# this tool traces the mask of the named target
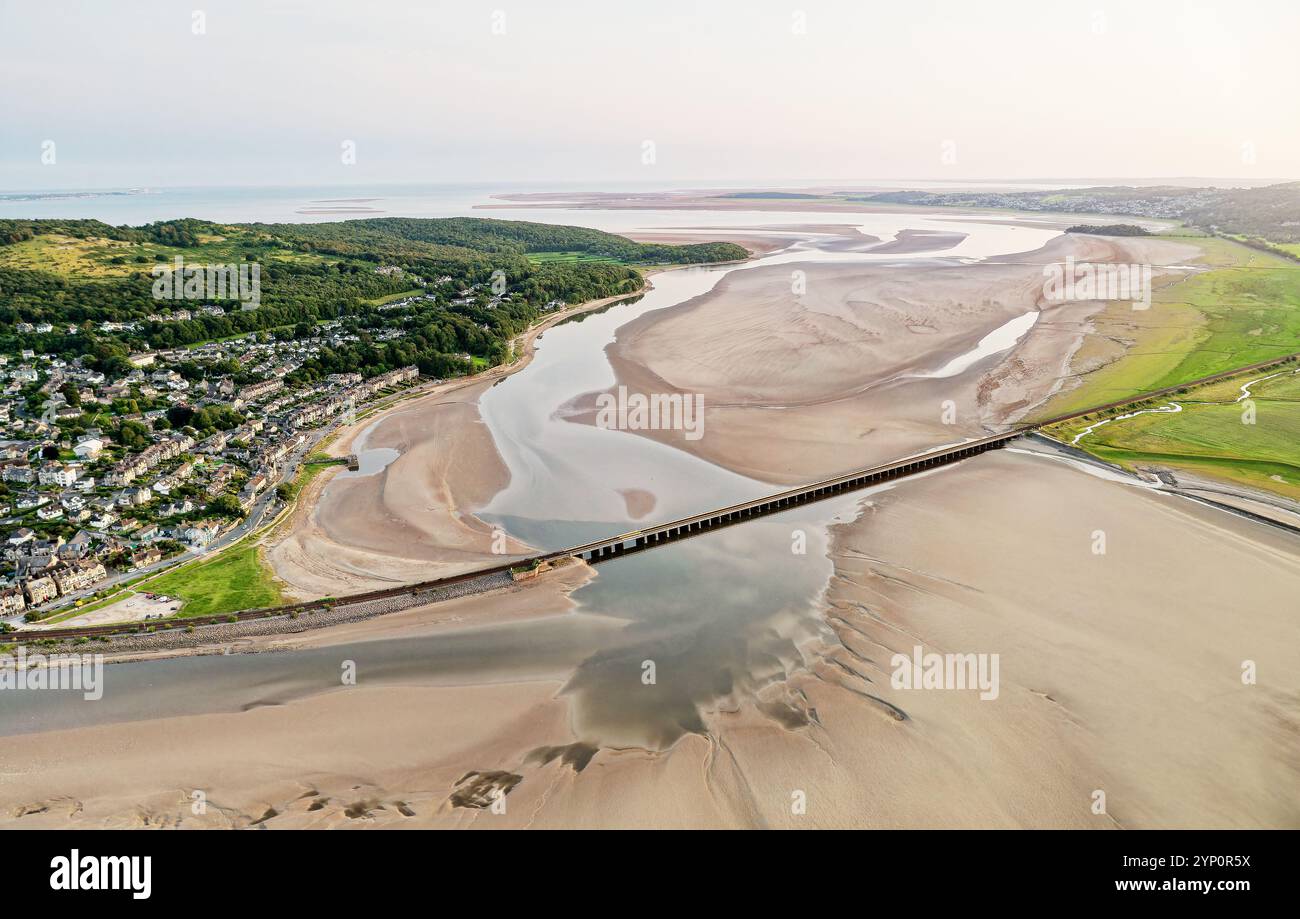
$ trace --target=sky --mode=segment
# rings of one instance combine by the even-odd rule
[[[428,2],[389,0],[128,0],[0,0],[0,190],[220,185],[357,184],[376,182],[864,182],[887,179],[968,180],[1193,176],[1300,179],[1300,54],[1300,5],[1292,0],[1211,2],[1148,0],[990,0],[986,2],[794,0],[790,2],[512,0]]]

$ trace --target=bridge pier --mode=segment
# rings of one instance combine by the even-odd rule
[[[852,473],[850,478],[812,484],[802,489],[756,501],[740,507],[719,511],[704,517],[662,525],[655,530],[605,542],[594,548],[575,550],[572,555],[590,562],[657,545],[752,518],[767,515],[843,493],[898,479],[920,471],[939,467],[1004,446],[1022,432],[1016,432],[977,443],[956,446],[892,465]]]

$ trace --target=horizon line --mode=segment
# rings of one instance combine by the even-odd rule
[[[1283,177],[1245,178],[1241,177],[1188,175],[1115,176],[1097,175],[1012,178],[924,178],[920,177],[834,178],[765,178],[742,181],[711,178],[654,180],[642,179],[581,180],[495,179],[487,180],[471,179],[440,181],[417,179],[300,183],[214,183],[190,185],[164,184],[157,185],[128,183],[98,186],[49,186],[37,188],[0,188],[0,196],[17,195],[130,192],[145,193],[199,189],[307,189],[365,187],[374,188],[412,186],[433,187],[522,186],[573,186],[575,190],[599,191],[609,186],[678,186],[683,190],[718,188],[820,188],[829,186],[868,187],[882,183],[918,183],[956,185],[1043,185],[1118,184],[1140,187],[1150,184],[1193,181],[1207,183],[1206,187],[1255,187],[1290,183],[1300,180]]]

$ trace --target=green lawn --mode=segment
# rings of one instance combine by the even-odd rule
[[[317,452],[307,459],[298,469],[292,482],[294,496],[301,494],[304,489],[311,484],[314,479],[324,472],[331,469],[344,468],[341,458],[328,456]]]
[[[241,543],[221,552],[212,560],[182,567],[150,581],[147,586],[148,591],[180,598],[185,601],[177,616],[182,618],[226,613],[245,609],[281,605],[284,598],[267,565],[262,559],[258,545]]]
[[[1300,351],[1300,265],[1262,254],[1242,267],[1209,272],[1189,280],[1180,287],[1180,298],[1207,318],[1195,345],[1164,377],[1154,381],[1154,388],[1173,385],[1192,379]]]

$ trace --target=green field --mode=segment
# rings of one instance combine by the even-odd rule
[[[1080,354],[1111,361],[1085,377],[1081,386],[1056,398],[1040,414],[1041,418],[1098,405],[1300,351],[1300,264],[1225,239],[1197,240],[1206,252],[1200,262],[1215,268],[1157,290],[1150,310],[1133,311],[1128,303],[1112,304],[1095,320],[1096,330]],[[1139,466],[1181,468],[1300,499],[1300,377],[1290,373],[1251,387],[1256,423],[1243,423],[1244,404],[1237,403],[1241,385],[1272,372],[1257,371],[1156,400],[1156,406],[1176,402],[1184,409],[1177,413],[1145,414],[1105,424],[1076,444],[1099,458],[1130,469]],[[1107,415],[1099,415],[1057,426],[1046,432],[1068,443],[1076,434]],[[1116,339],[1128,343],[1126,350],[1114,344]]]
[[[573,251],[575,252],[535,252],[527,254],[527,259],[536,264],[567,263],[590,263],[627,264],[621,260],[613,257]]]
[[[177,617],[183,618],[226,613],[246,609],[281,605],[284,601],[281,590],[274,580],[269,568],[260,556],[260,548],[255,544],[242,543],[221,552],[212,560],[182,567],[150,581],[147,586],[149,592],[170,595],[185,601]]]
[[[1157,289],[1150,309],[1134,311],[1128,303],[1111,303],[1094,321],[1096,329],[1079,354],[1083,357],[1096,356],[1111,362],[1087,375],[1081,385],[1055,398],[1038,415],[1047,417],[1093,406],[1300,351],[1300,264],[1223,239],[1196,240],[1206,255],[1196,263],[1210,265],[1215,269]],[[1116,339],[1133,343],[1122,351],[1112,342]]]
[[[1099,458],[1130,469],[1141,466],[1155,466],[1189,470],[1300,499],[1300,375],[1292,365],[1279,376],[1249,386],[1254,417],[1247,416],[1246,402],[1237,402],[1242,385],[1278,371],[1255,372],[1205,386],[1167,400],[1155,400],[1156,405],[1179,404],[1182,412],[1144,414],[1107,423],[1084,436],[1076,445]],[[1049,429],[1048,433],[1067,443],[1098,418],[1076,420]]]

